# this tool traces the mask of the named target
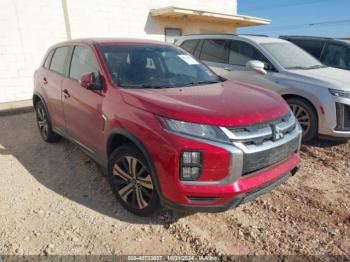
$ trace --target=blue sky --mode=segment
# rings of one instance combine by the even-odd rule
[[[238,29],[238,33],[266,34],[271,36],[288,35],[306,35],[319,36],[342,37],[350,37],[350,0],[263,0],[238,0],[238,13],[244,15],[254,16],[272,20],[272,24],[268,26],[263,26],[247,27]]]

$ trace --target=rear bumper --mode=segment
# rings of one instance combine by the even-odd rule
[[[273,181],[263,186],[248,192],[235,196],[224,203],[219,205],[186,205],[177,203],[161,198],[161,204],[165,207],[176,210],[180,211],[195,212],[221,212],[238,207],[240,205],[249,202],[266,193],[271,191],[288,180],[290,177],[295,175],[299,169],[299,167],[295,167],[294,169]]]

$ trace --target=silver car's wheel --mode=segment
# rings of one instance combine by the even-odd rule
[[[289,105],[293,113],[299,122],[302,128],[303,132],[304,133],[308,133],[311,127],[311,118],[307,110],[301,106],[299,105],[293,104],[291,104]]]
[[[294,97],[286,100],[291,109],[291,110],[299,122],[301,126],[303,132],[302,137],[303,135],[303,142],[308,142],[316,138],[317,137],[318,129],[318,122],[317,113],[313,105],[309,102],[302,98],[298,98]]]
[[[147,207],[152,199],[154,188],[151,176],[147,169],[139,160],[134,157],[130,156],[123,156],[118,159],[115,163],[113,169],[113,173],[118,189],[117,193],[124,202],[130,206],[136,209],[143,209]]]

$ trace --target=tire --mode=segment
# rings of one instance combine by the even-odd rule
[[[108,165],[108,177],[112,190],[118,201],[125,209],[134,214],[140,216],[149,216],[156,212],[160,206],[159,201],[159,197],[156,186],[155,179],[155,174],[152,173],[143,154],[133,145],[126,144],[116,149],[111,155]]]
[[[295,116],[298,120],[301,126],[303,131],[302,138],[303,142],[309,142],[313,140],[317,137],[318,133],[318,120],[317,113],[312,104],[305,100],[300,98],[291,98],[286,100],[291,109]]]
[[[39,131],[42,138],[45,142],[51,143],[59,141],[62,138],[52,130],[52,126],[49,119],[47,110],[42,101],[38,101],[35,105],[36,118]]]

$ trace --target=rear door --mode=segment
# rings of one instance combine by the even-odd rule
[[[102,92],[89,90],[82,87],[79,83],[82,74],[87,73],[94,72],[97,77],[99,74],[99,68],[96,57],[90,47],[81,45],[77,45],[73,48],[68,75],[63,82],[63,101],[64,113],[66,121],[66,128],[70,136],[87,149],[94,152],[103,153],[103,128],[104,120],[102,114],[102,102],[104,96]]]
[[[65,126],[65,122],[61,99],[62,95],[61,87],[64,78],[65,70],[65,66],[67,61],[67,57],[69,50],[69,46],[62,46],[52,50],[44,64],[44,69],[39,77],[42,84],[42,90],[46,104],[48,108],[50,119],[54,127],[64,130]]]

